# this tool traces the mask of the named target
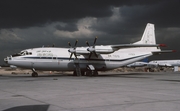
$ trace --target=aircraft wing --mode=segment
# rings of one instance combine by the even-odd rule
[[[162,66],[166,66],[171,67],[172,65],[167,63],[163,64],[163,62],[161,65],[161,63],[157,65]]]
[[[112,48],[119,48],[117,49],[126,48],[132,48],[135,47],[133,48],[138,47],[164,47],[167,45],[163,44],[120,44],[118,45],[111,45]]]
[[[164,47],[167,45],[161,44],[120,44],[118,45],[106,45],[102,46],[104,45],[99,46],[87,47],[83,47],[85,48],[77,47],[76,49],[72,48],[72,49],[68,51],[75,53],[79,55],[87,55],[93,52],[93,53],[100,54],[109,54],[114,52],[115,51],[120,50],[118,49],[129,48],[144,47]],[[156,53],[158,53],[157,51]]]

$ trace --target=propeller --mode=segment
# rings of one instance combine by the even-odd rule
[[[77,39],[73,48],[70,43],[69,41],[68,44],[70,47],[71,48],[67,51],[71,53],[69,60],[72,58],[73,55],[73,53],[77,60],[76,50],[76,46],[78,41]]]
[[[90,59],[93,53],[98,59],[98,56],[95,51],[95,46],[97,38],[97,35],[94,40],[94,42],[93,46],[90,46],[87,40],[86,43],[89,47],[90,48],[86,48],[88,49],[86,50],[90,52],[88,60],[89,59]]]

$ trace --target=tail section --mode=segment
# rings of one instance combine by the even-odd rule
[[[155,31],[154,24],[148,23],[146,26],[145,30],[141,39],[141,40],[133,44],[156,44],[155,33]]]

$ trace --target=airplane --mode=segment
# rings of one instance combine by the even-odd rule
[[[178,67],[180,66],[180,60],[152,60],[154,61],[150,61],[148,64],[149,67],[161,67],[162,70],[162,67],[174,67],[174,72],[178,71]]]
[[[163,67],[174,67],[174,72],[178,71],[178,67],[180,66],[180,60],[152,60],[154,61],[147,62],[141,61],[143,62],[138,61],[140,62],[135,62],[127,65],[127,67],[132,68],[139,67],[141,67],[146,66],[144,67],[150,70],[148,71],[154,71],[152,68],[160,67],[160,70],[163,70]]]
[[[70,47],[70,48],[48,47],[33,48],[29,49],[23,50],[19,53],[15,54],[9,56],[4,59],[5,62],[11,65],[14,65],[18,67],[30,69],[32,70],[32,77],[37,77],[38,75],[39,74],[35,71],[37,70],[58,71],[73,71],[73,75],[78,76],[84,76],[82,75],[91,76],[96,76],[98,75],[98,71],[105,71],[110,70],[121,67],[140,60],[146,58],[155,54],[168,53],[173,51],[171,50],[161,50],[160,47],[164,47],[167,45],[163,44],[156,44],[154,26],[154,24],[148,23],[147,23],[146,27],[142,36],[141,40],[134,43],[128,44],[106,45],[96,45],[97,36],[94,40],[94,42],[92,46],[91,47],[87,41],[86,42],[87,46],[85,47],[78,47],[76,46],[78,41],[76,40],[75,44],[73,47],[70,42],[68,43]]]

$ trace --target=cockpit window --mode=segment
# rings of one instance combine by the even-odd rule
[[[25,55],[25,53],[23,52],[21,52],[20,55]]]
[[[32,55],[32,52],[24,51],[19,52],[21,53],[13,54],[12,57],[18,56],[31,55]]]
[[[32,52],[24,51],[23,52],[22,50],[21,55],[32,55]]]

